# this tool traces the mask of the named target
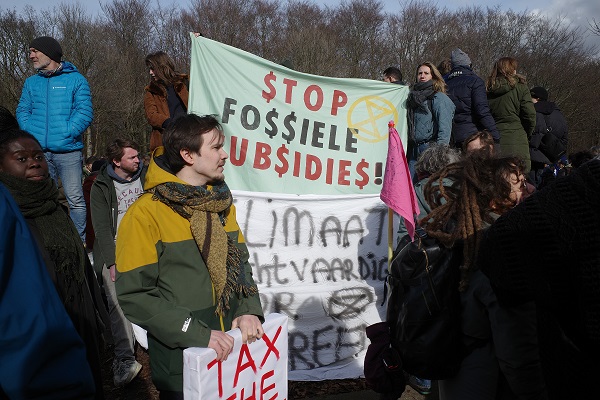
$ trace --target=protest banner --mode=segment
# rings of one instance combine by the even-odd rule
[[[189,348],[184,350],[184,399],[189,400],[237,400],[256,399],[283,400],[287,399],[288,379],[287,371],[288,361],[288,334],[287,317],[280,314],[268,314],[265,319],[263,338],[250,344],[243,344],[240,329],[235,329],[228,332],[234,339],[235,343],[232,352],[225,361],[217,361],[215,350],[208,348]]]
[[[385,313],[381,305],[384,281],[387,274],[387,209],[379,198],[383,180],[388,141],[388,121],[394,120],[401,140],[406,140],[406,86],[364,79],[322,77],[298,72],[235,48],[205,38],[192,36],[189,112],[216,115],[222,123],[229,160],[225,167],[226,180],[234,195],[238,219],[250,253],[250,260],[265,312],[278,312],[289,316],[290,380],[312,380],[354,378],[363,375],[363,360],[367,345],[364,327],[380,321]]]

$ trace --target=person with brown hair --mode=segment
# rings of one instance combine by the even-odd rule
[[[536,345],[536,331],[535,324],[525,322],[535,318],[535,307],[530,302],[517,309],[501,308],[488,279],[481,271],[481,266],[476,262],[480,242],[486,229],[500,216],[530,195],[531,186],[526,185],[523,162],[519,158],[511,157],[496,159],[474,155],[448,166],[441,171],[431,176],[425,187],[425,196],[433,211],[419,221],[429,236],[436,238],[447,247],[462,246],[462,262],[460,268],[460,281],[456,290],[460,291],[461,310],[462,344],[465,350],[465,357],[457,374],[451,378],[439,381],[440,400],[476,400],[500,398],[504,395],[521,398],[543,399],[546,394]]]
[[[232,195],[225,181],[224,171],[228,155],[223,148],[225,138],[220,123],[212,116],[186,115],[178,118],[165,130],[164,145],[156,150],[150,163],[144,186],[145,192],[128,210],[120,224],[116,246],[117,288],[119,304],[129,320],[147,330],[152,379],[160,394],[160,399],[183,399],[183,349],[189,347],[213,348],[219,361],[226,359],[233,349],[234,339],[224,331],[240,328],[243,342],[251,343],[263,336],[262,323],[264,319],[258,289],[253,279],[246,243],[236,219],[236,213]]]
[[[529,89],[526,85],[525,77],[517,73],[518,64],[516,59],[511,57],[503,57],[496,62],[486,82],[486,87],[490,110],[500,133],[500,154],[504,156],[517,156],[525,160],[525,172],[529,173],[531,166],[529,147],[529,139],[533,134],[536,123],[536,112],[531,97]]]
[[[138,154],[138,145],[129,139],[115,138],[106,148],[106,156],[107,164],[101,168],[92,186],[90,197],[92,222],[96,239],[94,245],[94,268],[104,288],[110,319],[110,326],[114,341],[113,382],[115,386],[121,387],[131,382],[138,374],[142,366],[135,360],[135,343],[132,325],[125,317],[119,305],[115,288],[115,242],[119,225],[127,210],[143,192],[143,185],[145,174],[145,170]]]
[[[492,134],[487,131],[483,130],[474,133],[467,137],[463,143],[462,148],[463,152],[467,155],[469,155],[477,151],[484,151],[489,157],[493,156],[495,152],[494,141]]]
[[[152,151],[157,147],[162,145],[162,134],[165,128],[169,126],[177,116],[186,114],[188,105],[188,75],[176,72],[173,60],[164,51],[160,51],[146,55],[145,64],[149,70],[150,82],[145,88],[144,101],[144,107],[147,119],[152,128],[150,140],[150,151]]]
[[[453,103],[446,94],[446,83],[435,66],[429,62],[424,62],[417,67],[414,83],[407,99],[408,138],[407,158],[412,179],[416,183],[415,165],[421,153],[428,148],[430,143],[449,144],[455,107]]]

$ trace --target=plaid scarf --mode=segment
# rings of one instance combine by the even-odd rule
[[[236,245],[223,227],[224,223],[221,218],[222,213],[230,207],[233,201],[231,193],[227,185],[223,182],[209,189],[173,182],[166,182],[158,185],[147,191],[153,194],[153,199],[160,201],[165,204],[182,217],[189,220],[192,234],[207,268],[216,293],[217,301],[216,314],[221,316],[230,308],[229,299],[234,292],[247,296],[258,293],[256,285],[247,282],[242,259],[243,253]]]

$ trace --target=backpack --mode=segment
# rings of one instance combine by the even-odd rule
[[[456,374],[466,353],[462,342],[460,294],[458,290],[460,275],[459,267],[462,262],[462,246],[457,243],[453,248],[447,248],[436,239],[428,236],[422,228],[416,228],[414,241],[407,235],[402,238],[394,251],[387,279],[387,285],[390,289],[387,309],[387,320],[390,330],[390,344],[399,354],[404,371],[419,378],[436,380],[450,378]]]

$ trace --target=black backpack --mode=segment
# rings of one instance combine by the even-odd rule
[[[453,248],[446,248],[436,239],[428,236],[423,229],[417,228],[413,242],[408,235],[403,237],[394,251],[387,281],[390,290],[387,309],[387,322],[390,329],[391,345],[399,354],[404,371],[419,378],[436,380],[450,378],[457,373],[466,351],[462,342],[460,294],[458,290],[460,275],[459,267],[462,261],[462,246],[457,243]]]

